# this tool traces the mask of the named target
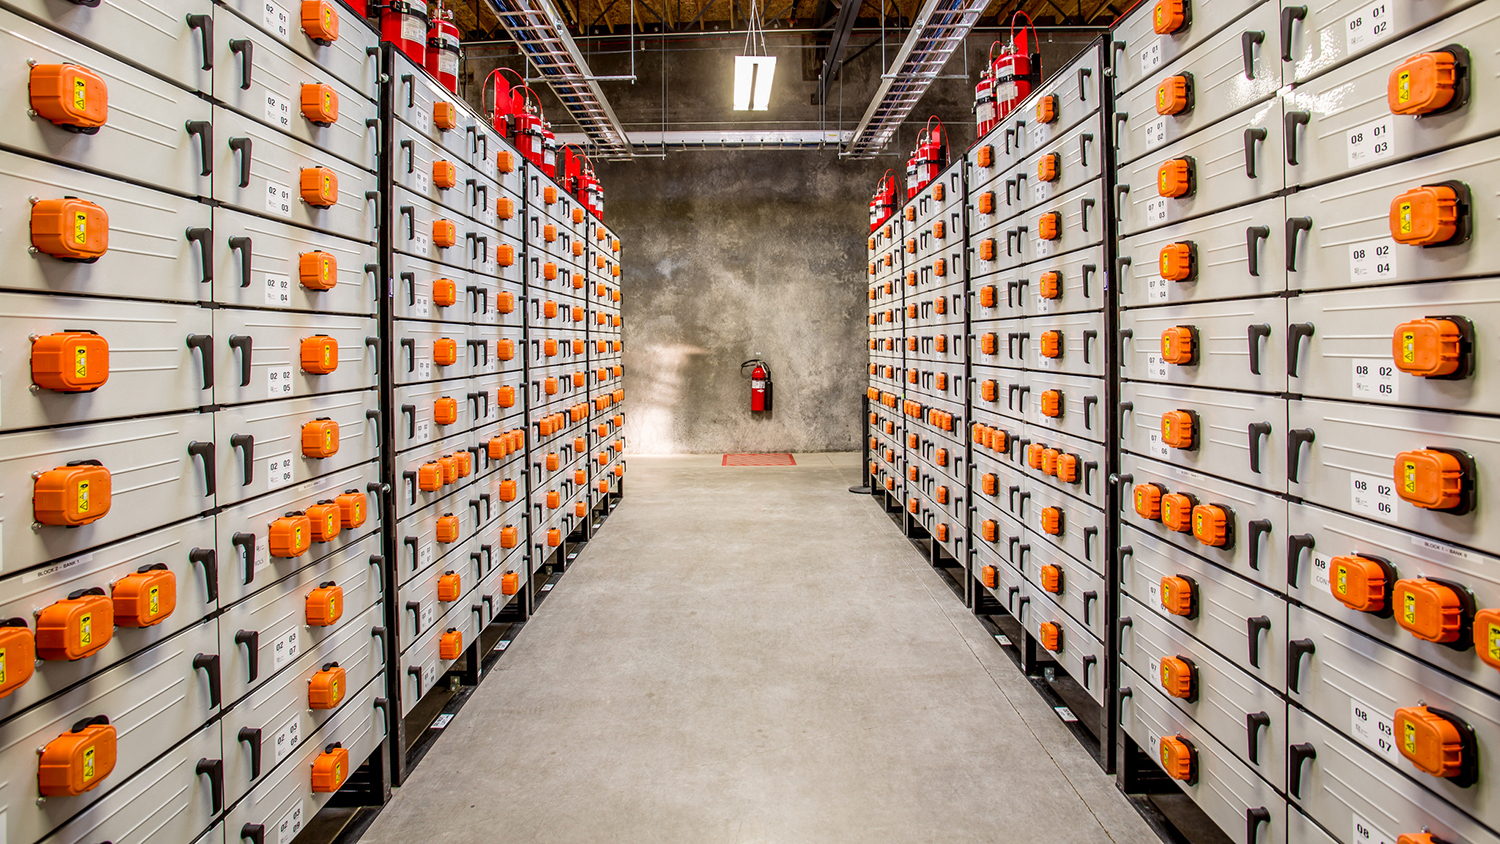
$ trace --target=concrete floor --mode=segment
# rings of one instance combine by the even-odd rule
[[[1106,842],[1156,844],[1157,838],[980,625],[871,499],[845,491],[859,479],[859,455],[798,455],[798,468],[720,468],[719,457],[632,457],[624,501],[426,757],[362,839],[370,844],[429,842],[767,842]]]

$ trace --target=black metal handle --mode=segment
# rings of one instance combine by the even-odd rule
[[[1264,806],[1246,809],[1246,844],[1257,844],[1259,826],[1270,824],[1271,814]]]
[[[259,631],[238,630],[233,638],[236,645],[243,645],[247,647],[248,653],[248,676],[247,681],[253,683],[258,676],[259,640]]]
[[[224,776],[222,759],[214,759],[200,758],[195,767],[195,773],[200,776],[206,775],[210,778],[211,796],[211,811],[215,814],[221,811],[224,800]]]
[[[195,670],[203,670],[207,675],[209,683],[210,705],[216,708],[221,705],[221,694],[222,688],[220,666],[220,656],[216,654],[206,654],[200,653],[194,656],[192,663]]]
[[[1243,138],[1244,142],[1245,170],[1247,178],[1257,178],[1257,171],[1255,165],[1255,152],[1256,144],[1263,142],[1269,134],[1265,128],[1255,127],[1245,129]]]
[[[1249,275],[1259,277],[1259,242],[1268,238],[1270,233],[1269,226],[1248,226],[1246,230],[1247,266]]]
[[[1265,616],[1258,616],[1247,619],[1248,647],[1248,658],[1252,667],[1259,667],[1259,640],[1260,632],[1271,630],[1271,620]]]
[[[1313,336],[1316,327],[1311,323],[1296,323],[1288,325],[1287,344],[1287,374],[1291,377],[1298,377],[1298,361],[1301,339]]]
[[[414,107],[414,78],[413,74],[403,74],[400,78],[400,82],[407,90],[407,100],[406,107],[410,108]]]
[[[201,163],[200,176],[208,176],[212,174],[212,124],[208,121],[188,121],[184,126],[189,135],[197,138]]]
[[[399,342],[400,347],[409,352],[408,361],[408,372],[414,371],[415,365],[415,342],[414,338],[402,338]]]
[[[1129,184],[1116,184],[1115,190],[1116,218],[1117,222],[1123,222],[1126,203],[1130,189]]]
[[[1133,697],[1133,689],[1128,686],[1124,686],[1117,689],[1115,694],[1116,702],[1116,712],[1122,713],[1124,700]],[[1123,726],[1123,714],[1121,714],[1121,726]]]
[[[1261,439],[1270,435],[1272,429],[1269,423],[1258,422],[1247,425],[1248,436],[1249,462],[1251,471],[1257,474],[1261,473]]]
[[[1299,232],[1311,230],[1313,223],[1311,217],[1296,217],[1285,220],[1286,250],[1286,268],[1288,272],[1296,272],[1297,238]]]
[[[251,76],[253,57],[253,43],[247,39],[231,39],[228,43],[232,53],[238,56],[241,81],[239,86],[241,90],[248,90],[251,86]]]
[[[204,465],[205,487],[205,497],[213,497],[216,492],[216,470],[215,447],[212,442],[192,441],[189,445],[187,450],[190,456],[200,459]]]
[[[212,229],[205,227],[194,227],[186,230],[185,235],[186,239],[198,248],[199,256],[204,268],[203,276],[199,283],[211,283],[213,279],[213,250]]]
[[[1305,428],[1289,430],[1288,435],[1287,473],[1289,482],[1299,483],[1300,453],[1301,445],[1315,441],[1315,433],[1313,429]]]
[[[233,434],[230,438],[231,447],[241,452],[243,481],[241,486],[247,486],[253,483],[254,449],[254,436],[247,434]]]
[[[1315,538],[1310,534],[1291,535],[1288,540],[1287,561],[1287,582],[1290,587],[1298,588],[1298,580],[1297,573],[1299,569],[1302,550],[1310,550],[1314,548],[1316,543]]]
[[[231,137],[228,142],[229,148],[239,155],[239,188],[245,188],[249,186],[253,143],[249,137]]]
[[[1090,607],[1091,603],[1098,600],[1098,592],[1090,590],[1083,593],[1083,605],[1084,621],[1085,625],[1091,625]]]
[[[412,404],[404,404],[400,406],[400,411],[403,417],[408,419],[407,425],[408,429],[407,438],[412,439],[415,435],[415,419],[416,407]]]
[[[239,730],[237,736],[239,742],[248,744],[251,757],[251,776],[252,780],[259,778],[261,771],[261,737],[262,733],[259,728],[245,727]]]
[[[1248,530],[1248,552],[1250,569],[1259,571],[1259,545],[1261,537],[1272,532],[1272,523],[1265,519],[1257,519],[1249,522],[1247,526]]]
[[[260,824],[253,824],[247,823],[242,826],[240,834],[241,840],[249,839],[253,844],[264,844],[264,826]]]
[[[1244,76],[1248,79],[1254,79],[1255,47],[1263,43],[1265,38],[1264,31],[1243,31],[1241,39],[1243,66]]]
[[[1261,359],[1261,339],[1270,337],[1271,326],[1267,324],[1252,324],[1247,327],[1247,335],[1249,355],[1249,364],[1252,374],[1259,375]]]
[[[250,336],[242,335],[231,335],[228,341],[228,346],[233,350],[238,350],[240,354],[240,386],[249,386],[251,376],[253,349],[253,340]]]
[[[1297,125],[1307,125],[1310,121],[1310,113],[1298,110],[1300,111],[1288,111],[1283,117],[1285,148],[1287,165],[1299,165]]]
[[[1133,402],[1123,401],[1117,404],[1119,415],[1120,426],[1124,428],[1124,420],[1127,412],[1133,412]]]
[[[190,14],[186,16],[186,21],[190,29],[197,30],[200,38],[200,43],[203,53],[203,62],[200,69],[205,70],[212,70],[214,65],[212,48],[214,31],[212,16],[203,14]]]
[[[218,598],[218,567],[216,549],[193,548],[189,553],[188,558],[191,563],[202,566],[204,570],[207,596],[206,603],[215,603]]]
[[[399,142],[398,146],[400,150],[405,152],[406,158],[406,172],[410,174],[414,173],[414,141],[410,139],[404,139]]]
[[[1086,560],[1092,560],[1092,550],[1093,546],[1089,540],[1096,537],[1099,532],[1099,528],[1095,526],[1087,526],[1082,532],[1085,546],[1084,551]]]
[[[245,568],[245,578],[244,582],[247,586],[253,582],[255,567],[255,533],[238,532],[232,535],[231,545],[242,549]]]
[[[380,122],[378,118],[371,118],[366,120],[364,125],[368,129],[373,130],[375,134],[374,141],[375,146],[379,149],[380,143]]]
[[[1097,330],[1090,329],[1082,332],[1084,363],[1091,363],[1089,351],[1091,341],[1097,340],[1098,334]]]
[[[415,235],[415,217],[414,206],[400,206],[398,210],[398,215],[407,219],[407,236],[408,240],[413,239]]]
[[[1090,689],[1091,685],[1089,669],[1098,663],[1098,657],[1093,654],[1082,656],[1082,684],[1085,689]]]
[[[1246,714],[1246,725],[1248,740],[1248,755],[1250,763],[1259,766],[1259,734],[1261,730],[1269,728],[1271,721],[1267,712],[1256,712]]]
[[[1315,653],[1315,643],[1310,639],[1300,639],[1287,642],[1287,689],[1292,692],[1300,693],[1300,669],[1302,658]]]
[[[1091,133],[1082,133],[1079,138],[1080,165],[1085,168],[1088,168],[1087,153],[1088,145],[1094,141],[1094,135]]]
[[[187,347],[198,352],[203,373],[202,389],[207,390],[212,388],[214,384],[214,358],[211,335],[190,334],[186,338]]]
[[[419,601],[408,601],[405,606],[406,610],[412,612],[414,617],[414,637],[421,634],[420,615],[421,605]]]
[[[1294,21],[1304,20],[1308,12],[1308,6],[1288,6],[1281,9],[1280,24],[1280,44],[1282,61],[1293,62],[1291,38]]]
[[[421,668],[414,666],[407,668],[407,674],[415,678],[417,686],[416,698],[420,699],[423,695]]]
[[[233,236],[228,239],[228,244],[232,251],[238,254],[240,269],[240,288],[247,288],[251,286],[252,264],[252,251],[253,243],[252,238],[245,236]]]
[[[1089,232],[1089,216],[1088,211],[1096,204],[1096,200],[1087,197],[1080,200],[1080,221],[1081,231],[1085,232]]]
[[[1305,761],[1316,759],[1316,751],[1312,743],[1289,744],[1288,749],[1289,777],[1288,782],[1288,792],[1291,797],[1301,798],[1302,774],[1302,766]]]

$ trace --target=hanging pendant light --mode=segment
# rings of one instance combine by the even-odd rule
[[[733,109],[737,111],[753,110],[767,111],[777,58],[767,55],[762,24],[756,0],[751,0],[745,54],[735,56]]]

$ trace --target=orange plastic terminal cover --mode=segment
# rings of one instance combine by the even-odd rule
[[[518,593],[519,589],[519,579],[518,574],[513,571],[507,571],[502,575],[501,588],[502,595],[512,596]],[[514,527],[509,529],[514,531]]]
[[[433,340],[432,351],[433,362],[440,366],[447,366],[456,363],[458,354],[456,340],[448,337],[440,337]]]
[[[1062,356],[1065,345],[1062,333],[1057,330],[1049,330],[1042,333],[1039,338],[1039,348],[1041,356],[1050,359],[1055,359]]]
[[[298,278],[301,285],[307,289],[323,291],[334,288],[337,283],[337,259],[333,253],[319,250],[299,254],[298,263]]]
[[[1161,439],[1164,444],[1175,449],[1190,450],[1195,447],[1196,419],[1193,411],[1179,409],[1163,413],[1160,426]]]
[[[299,350],[300,370],[309,374],[322,375],[334,372],[338,365],[338,345],[335,338],[325,335],[315,335],[301,340]]]
[[[109,243],[109,220],[107,212],[95,203],[71,197],[58,199],[41,199],[32,204],[30,226],[32,246],[41,252],[61,260],[86,263],[95,261],[107,251]]]
[[[324,751],[314,758],[311,770],[311,790],[315,793],[332,793],[339,790],[350,772],[350,759],[348,751],[336,742],[327,746]]]
[[[329,126],[337,122],[339,111],[339,98],[337,92],[332,86],[321,83],[304,83],[300,90],[300,111],[306,119],[319,126]]]
[[[1162,736],[1159,743],[1159,759],[1162,769],[1173,779],[1193,784],[1196,780],[1196,751],[1188,741],[1179,736]]]
[[[994,307],[997,300],[997,288],[993,285],[986,285],[980,288],[979,303],[981,307]]]
[[[1445,644],[1457,641],[1463,630],[1464,600],[1456,589],[1446,584],[1422,578],[1397,580],[1393,588],[1396,623],[1418,638],[1426,641]]]
[[[453,187],[457,184],[457,170],[454,163],[446,160],[435,160],[432,165],[432,183],[442,191]]]
[[[1389,227],[1392,238],[1401,244],[1425,246],[1443,245],[1459,237],[1459,191],[1453,183],[1415,187],[1398,195],[1390,203]]]
[[[1409,374],[1422,377],[1439,377],[1451,375],[1459,370],[1463,357],[1464,331],[1458,322],[1450,318],[1422,318],[1402,323],[1395,328],[1392,340],[1392,355],[1397,369]]]
[[[982,523],[982,536],[985,541],[992,542],[997,541],[998,535],[998,524],[993,520],[984,520]]]
[[[274,520],[268,527],[268,552],[271,556],[279,558],[294,558],[306,553],[310,546],[312,533],[310,520],[304,511],[290,511]]]
[[[981,576],[982,584],[987,588],[997,588],[998,578],[998,573],[996,567],[991,565],[985,565],[981,571]]]
[[[117,626],[137,628],[149,627],[159,623],[171,615],[175,608],[176,596],[176,578],[164,563],[143,566],[115,582],[112,588],[114,622]]]
[[[998,335],[994,333],[984,333],[980,339],[980,349],[983,354],[993,355],[997,353],[998,343]]]
[[[456,482],[458,478],[458,463],[456,458],[452,455],[447,455],[438,458],[437,463],[440,468],[442,477],[442,481],[445,485]]]
[[[1500,609],[1488,608],[1476,612],[1473,623],[1473,641],[1477,654],[1481,660],[1492,667],[1500,669]],[[4,694],[3,686],[4,682],[3,672],[0,672],[0,697]],[[4,636],[4,629],[0,627],[0,637]],[[0,650],[0,657],[3,657],[3,650]]]
[[[1159,603],[1170,614],[1190,618],[1196,614],[1197,604],[1197,586],[1195,581],[1183,575],[1171,575],[1161,578],[1159,584]]]
[[[1038,238],[1049,241],[1060,238],[1062,226],[1062,216],[1060,212],[1052,211],[1041,215],[1038,220]]]
[[[547,539],[547,543],[549,547],[558,547],[561,542],[561,531],[557,528],[553,528],[548,530]],[[616,475],[621,474],[622,467],[617,466]]]
[[[428,492],[439,490],[443,485],[443,474],[441,465],[437,461],[420,465],[417,474],[417,486],[419,490]]]
[[[1394,462],[1394,477],[1399,497],[1419,508],[1437,510],[1458,510],[1465,502],[1465,474],[1463,464],[1455,454],[1434,449],[1421,449],[1399,453]]]
[[[1460,62],[1454,47],[1437,51],[1421,53],[1401,61],[1390,73],[1387,84],[1387,103],[1392,114],[1417,116],[1443,110],[1452,104],[1458,91]]]
[[[432,115],[433,123],[440,131],[447,131],[457,127],[459,112],[455,104],[445,101],[434,102]]]
[[[993,191],[986,191],[979,194],[977,206],[979,213],[986,214],[990,214],[994,212],[995,206],[995,195]]]
[[[1212,547],[1229,548],[1233,543],[1233,529],[1232,511],[1228,506],[1217,504],[1199,504],[1192,509],[1192,530],[1194,537],[1201,543]]]
[[[1178,198],[1193,192],[1194,161],[1188,157],[1170,159],[1158,167],[1157,185],[1159,196],[1170,198]]]
[[[1062,296],[1062,277],[1060,272],[1053,270],[1043,271],[1039,279],[1038,295],[1043,299],[1056,300]]]
[[[85,392],[95,390],[106,382],[109,376],[109,346],[105,338],[89,330],[72,330],[36,337],[31,345],[31,367],[32,381],[37,387],[62,392]]]
[[[462,592],[462,579],[459,573],[451,570],[445,572],[439,577],[437,591],[438,601],[443,602],[452,602],[458,600]]]
[[[336,173],[330,168],[318,166],[301,169],[299,180],[299,192],[302,199],[310,205],[324,208],[334,206],[338,200],[338,179]]]
[[[1025,450],[1025,459],[1028,466],[1034,469],[1040,469],[1042,465],[1042,456],[1045,449],[1044,445],[1037,443],[1032,443],[1027,446]]]
[[[515,255],[514,246],[507,244],[501,244],[496,251],[496,261],[499,266],[504,267],[513,266],[515,259]],[[512,311],[501,309],[500,313],[508,313]],[[512,301],[512,310],[513,308],[513,299]]]
[[[1061,416],[1063,411],[1063,397],[1060,390],[1047,390],[1039,395],[1039,407],[1042,414],[1050,418],[1056,418]]]
[[[1181,655],[1162,657],[1159,663],[1159,683],[1169,696],[1190,701],[1196,699],[1197,685],[1197,670],[1195,664],[1189,659]]]
[[[334,4],[328,0],[303,0],[300,7],[300,18],[302,29],[313,41],[325,46],[337,40],[339,36],[339,18]]]
[[[1163,330],[1160,339],[1160,350],[1163,360],[1167,363],[1177,365],[1190,365],[1195,363],[1197,349],[1196,330],[1193,326],[1174,326]]]
[[[1043,531],[1050,535],[1061,535],[1064,530],[1064,514],[1061,508],[1053,506],[1042,508],[1040,516],[1040,524]]]
[[[1196,264],[1196,253],[1195,244],[1191,242],[1175,242],[1162,247],[1159,253],[1158,266],[1160,276],[1167,281],[1189,281],[1195,276]]]
[[[1161,115],[1175,115],[1191,109],[1191,74],[1183,73],[1166,77],[1156,88],[1156,112]]]
[[[514,406],[515,402],[515,387],[511,386],[502,386],[497,389],[497,403],[502,408],[508,408]]]
[[[309,626],[324,627],[334,625],[342,616],[344,605],[343,589],[332,581],[324,581],[307,595],[305,602],[305,614],[306,622]]]
[[[78,660],[92,655],[108,644],[112,637],[114,625],[113,603],[101,587],[78,590],[42,609],[36,620],[36,654],[42,660]]]
[[[306,509],[305,513],[308,518],[311,531],[312,541],[321,543],[331,541],[339,535],[342,525],[341,515],[337,503],[330,499],[324,499]]]
[[[1055,476],[1064,483],[1077,484],[1080,479],[1081,458],[1074,454],[1062,453],[1057,456]]]
[[[34,481],[33,500],[34,520],[41,524],[72,527],[91,523],[108,514],[111,504],[111,472],[96,460],[80,460],[39,474]]]
[[[976,149],[976,162],[979,167],[984,168],[988,168],[992,166],[994,162],[993,149],[991,145],[982,145]]]
[[[1060,452],[1054,448],[1047,447],[1042,449],[1040,459],[1040,469],[1044,475],[1055,476],[1057,471],[1057,463]]]
[[[29,100],[31,109],[40,117],[71,131],[93,134],[108,121],[108,94],[106,84],[101,76],[77,64],[33,64],[29,76]]]
[[[513,153],[507,150],[501,150],[496,157],[496,167],[499,172],[505,174],[513,172],[516,167],[516,159]]]
[[[1401,754],[1420,771],[1439,778],[1454,778],[1463,773],[1466,766],[1464,736],[1452,717],[1424,706],[1398,707],[1393,718],[1397,747]]]
[[[301,447],[303,455],[310,458],[321,459],[333,456],[338,453],[340,442],[339,424],[335,421],[325,417],[313,420],[303,424],[301,432]]]
[[[935,497],[938,504],[947,504],[948,502],[949,494],[948,487],[944,485],[939,485],[935,491]]]
[[[346,689],[345,672],[335,661],[323,665],[308,681],[308,696],[309,708],[313,710],[326,710],[335,708],[342,700]]]
[[[517,548],[519,539],[518,529],[513,526],[505,526],[501,532],[501,548]]]
[[[1062,589],[1062,571],[1057,565],[1047,564],[1040,567],[1038,574],[1038,580],[1043,589],[1049,593],[1058,594]]]
[[[1061,154],[1055,152],[1044,155],[1038,159],[1037,170],[1037,177],[1040,182],[1052,182],[1058,180]]]
[[[442,515],[436,520],[435,529],[436,540],[440,543],[451,544],[459,539],[461,532],[461,523],[458,517],[450,512]]]
[[[1056,622],[1042,622],[1038,629],[1038,642],[1042,647],[1050,652],[1059,652],[1062,647],[1062,629]]]
[[[0,698],[5,697],[26,683],[33,675],[37,658],[35,637],[22,618],[0,619]]]
[[[1161,504],[1162,522],[1165,527],[1175,532],[1187,533],[1191,531],[1192,525],[1192,511],[1196,503],[1192,497],[1187,494],[1174,492],[1162,496]]]
[[[1177,32],[1189,22],[1188,11],[1186,0],[1158,0],[1154,8],[1152,21],[1154,33],[1163,35]]]
[[[1380,613],[1388,606],[1387,592],[1391,584],[1389,563],[1381,559],[1352,554],[1335,556],[1330,561],[1329,584],[1333,597],[1349,608],[1361,612]]]
[[[341,525],[344,529],[352,529],[362,526],[367,516],[367,505],[365,493],[357,489],[348,489],[334,499],[339,509]]]
[[[986,238],[980,241],[979,254],[981,260],[990,261],[994,260],[996,256],[996,241],[992,238]],[[986,306],[993,306],[993,301],[991,304]],[[993,290],[993,287],[988,288]]]
[[[431,238],[434,245],[440,248],[448,248],[454,246],[458,239],[456,222],[446,219],[435,219],[432,224]]]
[[[1058,107],[1058,97],[1053,93],[1039,98],[1036,105],[1035,114],[1036,123],[1044,125],[1052,123],[1057,119]]]
[[[1133,492],[1134,507],[1135,511],[1140,517],[1154,521],[1161,520],[1161,503],[1164,493],[1164,489],[1161,485],[1154,483],[1143,483],[1135,485]]]
[[[117,756],[117,732],[103,715],[77,722],[71,730],[47,743],[40,752],[38,771],[39,794],[43,797],[63,797],[80,795],[96,788],[114,769]]]

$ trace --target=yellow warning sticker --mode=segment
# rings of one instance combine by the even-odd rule
[[[1416,731],[1415,724],[1409,720],[1403,723],[1403,744],[1405,752],[1410,755],[1416,754]]]
[[[89,512],[90,508],[90,481],[84,480],[78,482],[77,486],[76,501],[76,509],[79,514],[84,514]]]
[[[1417,485],[1416,476],[1416,463],[1409,461],[1403,461],[1402,482],[1404,491],[1409,494],[1415,494]]]
[[[1336,571],[1335,589],[1338,594],[1343,595],[1347,595],[1348,591],[1348,573],[1347,568],[1343,566],[1339,566]]]
[[[73,85],[73,104],[75,109],[82,110],[85,108],[87,99],[86,95],[87,81],[80,77],[75,77]]]
[[[87,349],[82,344],[74,347],[74,376],[81,379],[86,378],[88,369],[87,362]]]
[[[1413,231],[1412,216],[1412,203],[1408,202],[1403,202],[1398,205],[1398,221],[1399,231],[1404,234],[1409,234]]]
[[[1397,96],[1398,102],[1404,103],[1409,102],[1411,94],[1411,75],[1410,71],[1403,71],[1398,74],[1397,81]]]
[[[87,233],[87,217],[86,213],[80,212],[75,212],[74,217],[74,224],[73,237],[76,244],[82,245],[86,243]]]
[[[6,668],[6,648],[0,648],[0,687],[5,684],[7,675]],[[1495,641],[1493,634],[1494,628],[1492,628],[1492,643]],[[1492,651],[1496,646],[1492,644]]]
[[[1416,595],[1410,592],[1404,593],[1403,608],[1403,619],[1406,624],[1413,625],[1416,623]]]
[[[1490,624],[1487,631],[1487,648],[1490,660],[1494,662],[1500,662],[1500,625]],[[0,684],[4,683],[4,652],[0,649]]]
[[[83,767],[82,776],[85,781],[91,780],[96,774],[96,755],[97,751],[96,747],[91,746],[84,751],[83,758]]]
[[[1411,331],[1404,331],[1401,336],[1402,362],[1407,363],[1413,363],[1415,358],[1415,334]]]
[[[83,646],[88,646],[92,644],[92,613],[87,613],[81,616],[79,626],[79,643]]]
[[[161,611],[160,594],[160,586],[151,586],[148,592],[148,611],[150,615],[155,616]]]

